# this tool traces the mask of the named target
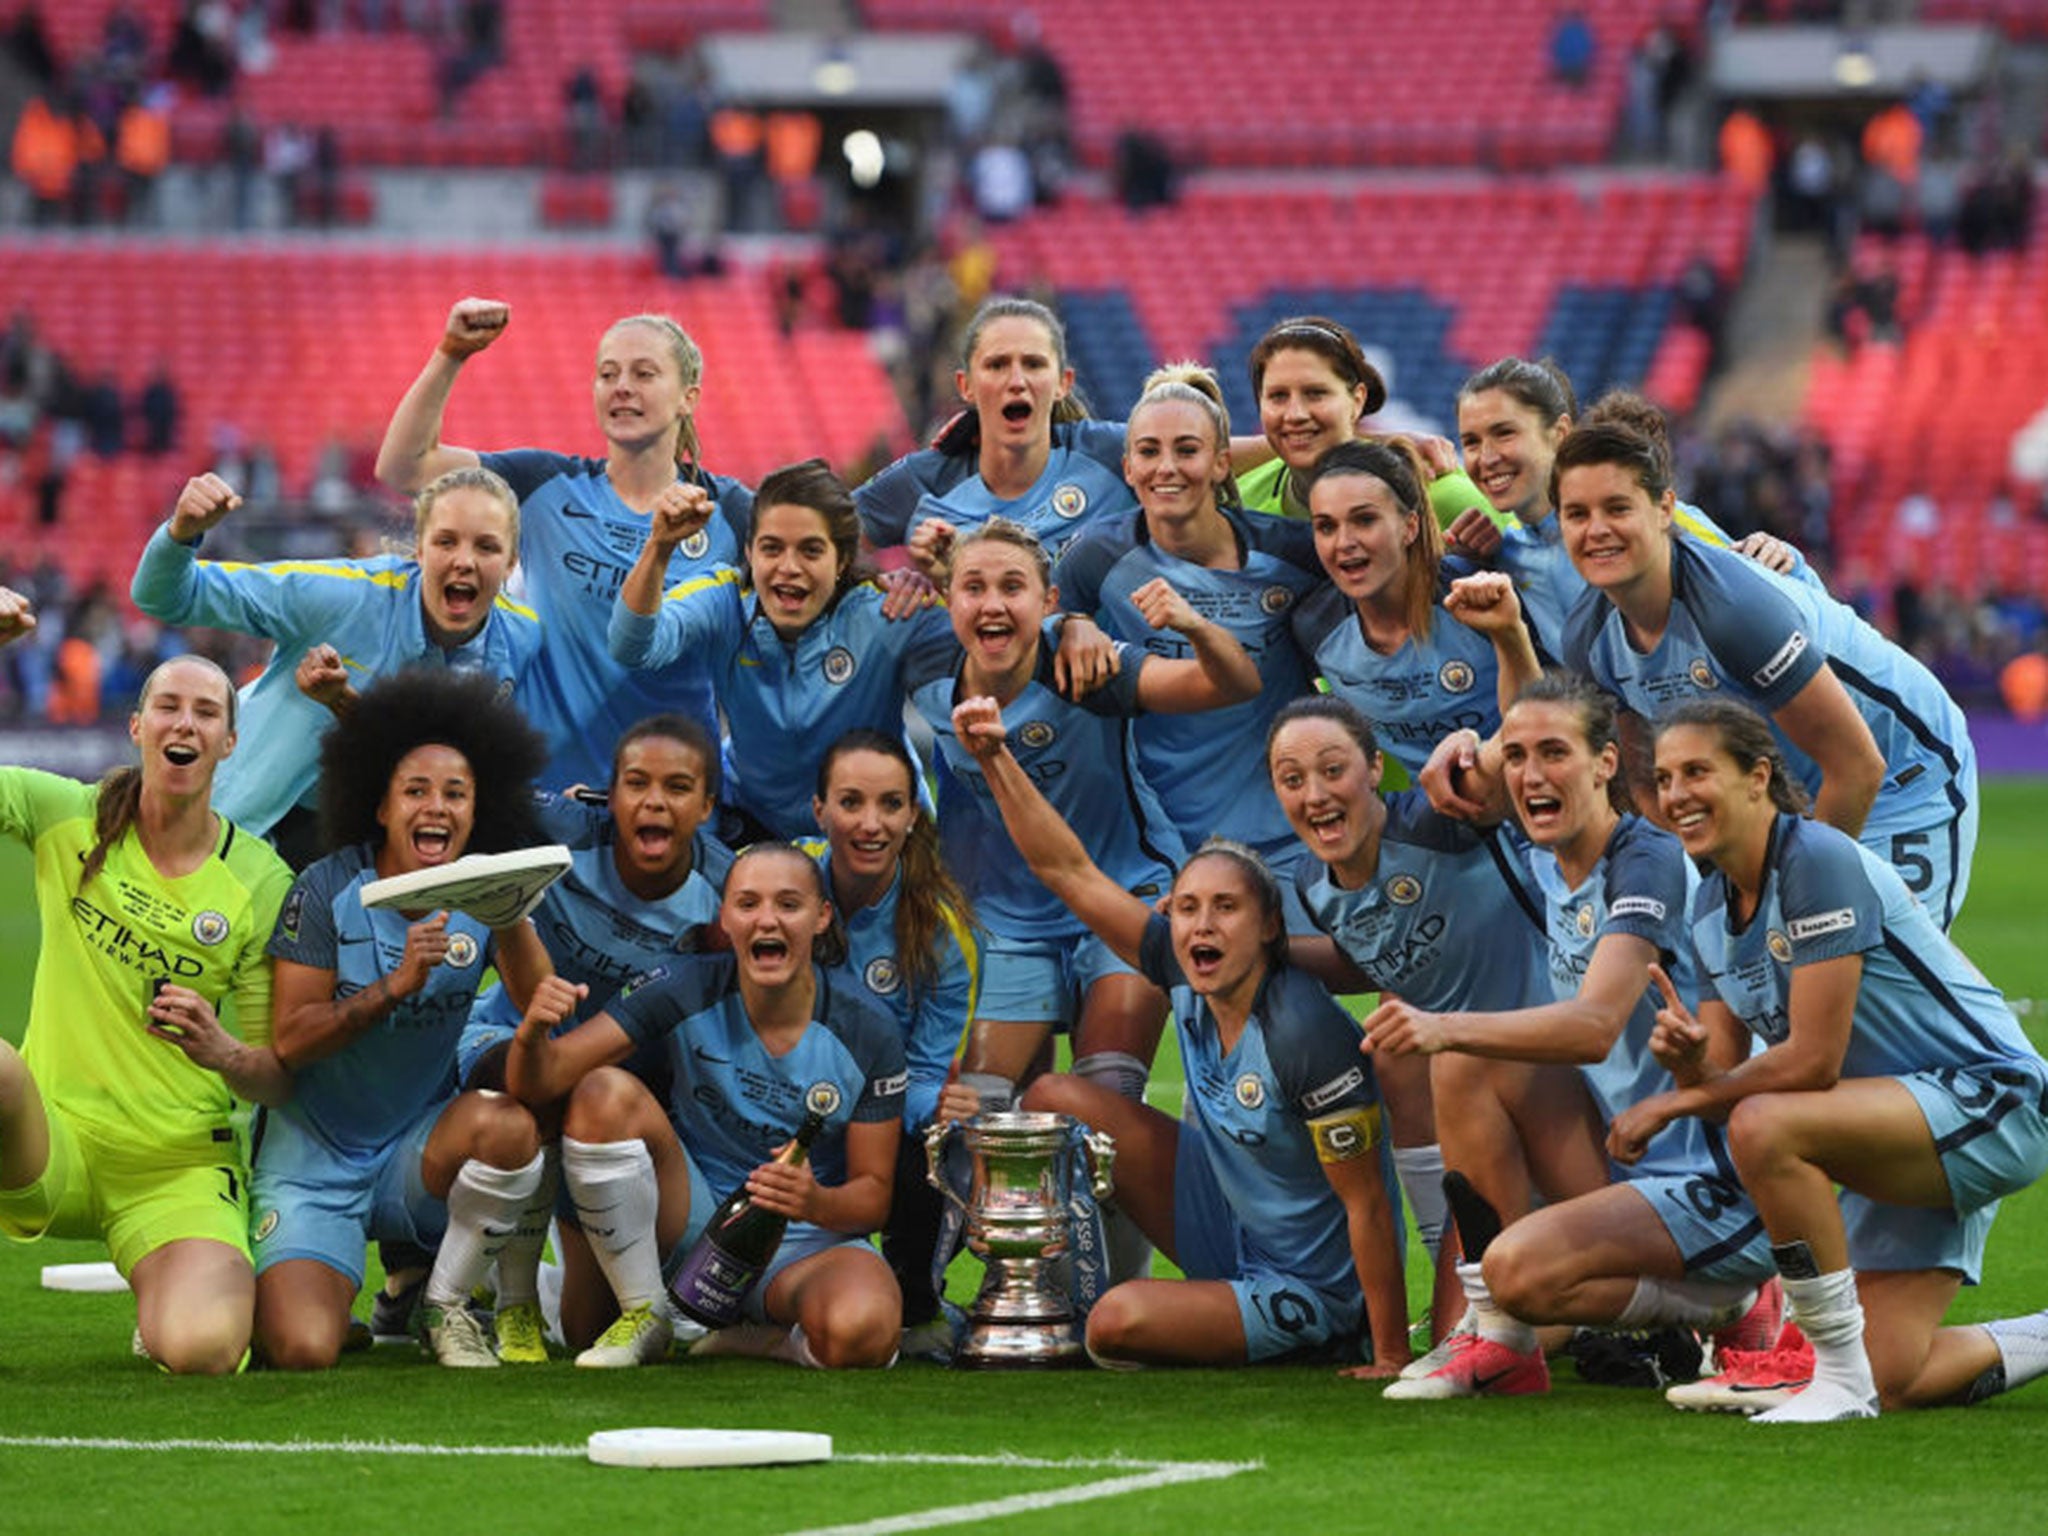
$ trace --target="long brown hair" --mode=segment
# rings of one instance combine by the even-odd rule
[[[1401,512],[1416,519],[1417,537],[1405,548],[1404,592],[1405,619],[1412,635],[1426,638],[1432,631],[1438,611],[1438,585],[1444,549],[1442,533],[1424,490],[1429,481],[1427,469],[1409,444],[1355,439],[1329,448],[1309,470],[1302,488],[1305,497],[1324,479],[1348,475],[1364,475],[1379,479],[1389,490]]]
[[[83,860],[78,890],[82,894],[86,886],[101,872],[114,844],[134,825],[138,815],[143,785],[143,770],[139,764],[128,764],[111,769],[99,782],[94,821],[95,842]],[[146,678],[138,696],[137,713],[146,705],[162,673],[169,667],[184,663],[195,663],[218,676],[225,696],[227,728],[231,735],[237,726],[238,698],[231,680],[222,668],[208,658],[187,653],[159,664]]]
[[[899,858],[894,936],[898,969],[913,997],[939,981],[939,940],[950,924],[970,928],[974,921],[971,902],[942,861],[937,833],[931,817],[920,803]],[[826,799],[833,767],[842,758],[857,752],[871,752],[894,760],[905,772],[908,789],[915,803],[919,779],[918,768],[904,744],[880,731],[860,727],[839,737],[827,751],[817,772],[816,793],[821,802]]]
[[[1655,738],[1659,740],[1671,729],[1692,726],[1712,733],[1720,750],[1746,775],[1760,762],[1769,766],[1767,796],[1778,811],[1804,815],[1810,806],[1805,786],[1792,776],[1780,744],[1768,721],[1748,706],[1733,700],[1708,698],[1682,702],[1660,713],[1654,723]]]

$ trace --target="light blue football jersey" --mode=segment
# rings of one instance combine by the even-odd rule
[[[1192,645],[1176,632],[1153,629],[1131,599],[1134,590],[1162,576],[1204,617],[1236,637],[1260,670],[1260,695],[1241,704],[1195,713],[1140,716],[1133,728],[1140,769],[1191,849],[1217,833],[1266,852],[1291,850],[1292,834],[1271,789],[1265,762],[1266,735],[1273,718],[1290,701],[1312,691],[1311,669],[1292,635],[1291,612],[1306,595],[1326,583],[1306,524],[1228,508],[1224,511],[1237,542],[1238,564],[1227,570],[1196,565],[1160,550],[1151,538],[1143,514],[1135,511],[1098,524],[1064,549],[1053,575],[1063,609],[1093,616],[1108,635],[1159,656],[1182,660],[1194,655]]]
[[[646,540],[650,519],[627,506],[614,491],[603,460],[522,449],[481,455],[483,465],[504,477],[519,499],[521,510],[520,573],[528,599],[547,625],[547,646],[534,672],[526,699],[528,714],[550,743],[551,758],[543,780],[550,787],[606,784],[613,745],[629,726],[656,712],[689,714],[718,735],[710,676],[699,660],[686,656],[662,672],[632,671],[612,659],[605,639],[613,605]],[[709,524],[671,554],[664,585],[670,586],[717,567],[737,565],[747,540],[752,494],[737,481],[699,471],[695,476],[718,504]]]

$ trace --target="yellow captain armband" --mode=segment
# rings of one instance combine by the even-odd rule
[[[1351,1161],[1371,1153],[1382,1138],[1382,1111],[1379,1104],[1348,1109],[1308,1121],[1319,1161],[1327,1164]]]

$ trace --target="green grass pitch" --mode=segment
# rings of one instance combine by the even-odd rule
[[[409,1349],[381,1349],[317,1378],[264,1374],[223,1381],[168,1380],[127,1353],[133,1309],[127,1297],[58,1295],[38,1289],[40,1264],[102,1257],[91,1244],[0,1245],[0,1531],[386,1530],[506,1532],[696,1527],[746,1534],[842,1527],[908,1531],[967,1524],[1019,1531],[1265,1531],[1766,1532],[2015,1531],[2048,1509],[2048,1382],[1971,1411],[1930,1412],[1802,1432],[1671,1412],[1652,1393],[1582,1386],[1564,1365],[1549,1399],[1404,1406],[1319,1368],[980,1377],[909,1364],[885,1374],[837,1377],[746,1361],[687,1362],[628,1373],[577,1372],[565,1361],[486,1374],[435,1371]],[[2048,781],[1987,785],[1985,829],[1960,941],[1990,976],[2020,1000],[2037,1041],[2048,1038],[2048,952],[2038,911],[2048,857]],[[644,1472],[592,1467],[576,1453],[592,1430],[631,1425],[795,1428],[830,1432],[842,1457],[830,1465],[762,1471]],[[1957,1321],[2048,1306],[2048,1195],[2037,1189],[2007,1202],[1992,1239],[1985,1285],[1957,1302]],[[35,936],[26,858],[9,846],[0,862],[0,1027],[15,1037],[25,1016]],[[1167,1060],[1157,1098],[1178,1097]],[[483,1454],[523,1446],[552,1454]]]

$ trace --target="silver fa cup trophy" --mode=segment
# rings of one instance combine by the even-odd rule
[[[930,1180],[964,1216],[967,1246],[985,1263],[985,1281],[970,1311],[968,1329],[953,1362],[965,1368],[1053,1368],[1086,1363],[1068,1283],[1074,1227],[1068,1195],[1084,1183],[1099,1201],[1112,1189],[1113,1141],[1101,1132],[1083,1133],[1072,1118],[1052,1113],[984,1113],[960,1124],[935,1123],[926,1132]],[[942,1175],[948,1139],[958,1133],[972,1163],[969,1198],[964,1203]]]

